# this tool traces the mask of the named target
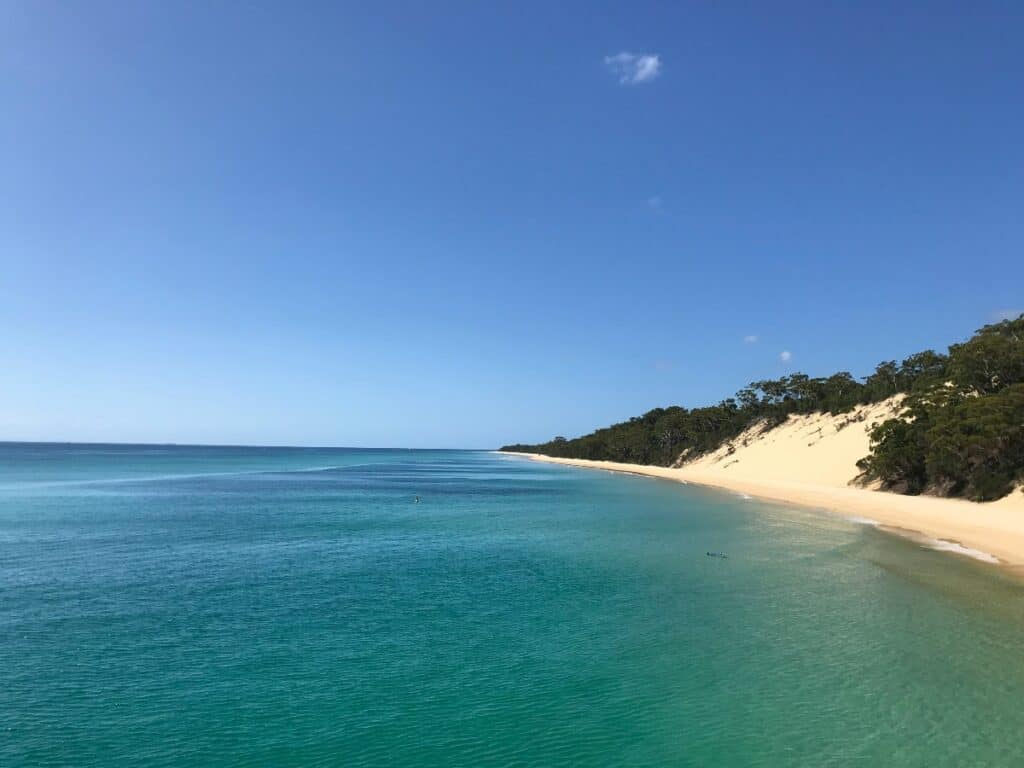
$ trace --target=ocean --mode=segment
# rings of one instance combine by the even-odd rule
[[[490,452],[29,444],[0,444],[0,766],[19,766],[1010,766],[1024,764],[1024,586],[989,566],[918,545],[840,517],[659,480],[544,464]]]

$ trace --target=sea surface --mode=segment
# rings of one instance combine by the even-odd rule
[[[550,465],[486,452],[0,444],[0,766],[992,766],[1024,766],[1024,588],[987,565],[932,550],[842,518],[658,480]]]

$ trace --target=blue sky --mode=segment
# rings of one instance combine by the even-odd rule
[[[877,361],[947,344],[1024,303],[1024,6],[1014,3],[578,3],[291,3],[5,3],[0,35],[0,439],[472,447],[577,434],[660,405],[713,403],[750,381],[791,371],[868,373]]]

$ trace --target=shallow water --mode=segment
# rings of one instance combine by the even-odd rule
[[[1019,661],[1024,625],[1024,588],[984,564],[931,550],[845,519],[667,482],[536,463],[483,452],[13,445],[0,445],[0,766],[24,765],[436,765],[911,766],[1018,765],[1024,752],[1024,666]]]

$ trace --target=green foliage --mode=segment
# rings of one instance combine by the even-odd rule
[[[938,411],[934,423],[926,432],[925,447],[926,464],[929,482],[936,490],[977,500],[994,500],[1011,492],[1015,483],[1024,480],[1024,384],[1009,385],[992,396],[967,398],[954,407]]]
[[[919,494],[926,488],[928,478],[925,458],[924,434],[925,428],[922,423],[905,421],[901,419],[889,419],[873,429],[871,433],[872,454],[857,463],[867,478],[880,480],[886,489],[909,494]]]
[[[957,385],[980,394],[994,393],[1007,386],[1024,380],[1024,314],[1016,320],[1007,320],[983,328],[968,342],[951,346],[949,371],[952,379]]]
[[[906,401],[907,409],[900,419],[888,420],[871,431],[871,454],[859,463],[865,480],[877,480],[886,489],[915,494],[925,492],[966,497],[975,500],[992,500],[1008,494],[1024,476],[1024,317],[983,327],[967,342],[952,345],[946,365],[917,354],[903,363],[918,372]]]
[[[712,451],[758,422],[764,422],[767,428],[779,424],[791,414],[824,411],[835,413],[847,412],[866,399],[866,388],[847,371],[825,378],[812,378],[800,372],[780,379],[755,382],[717,405],[691,409],[678,407],[658,408],[642,415],[573,440],[556,439],[544,444],[506,446],[504,450],[536,452],[552,456],[662,465],[671,465],[683,454],[694,456]]]
[[[718,405],[689,409],[678,407],[660,408],[572,440],[561,437],[540,445],[507,445],[503,450],[535,452],[553,456],[647,464],[668,465],[715,450],[757,423],[763,423],[766,429],[781,423],[791,414],[844,413],[861,404],[879,402],[900,393],[906,394],[904,414],[874,427],[871,434],[871,454],[858,462],[866,481],[878,481],[885,489],[912,494],[926,492],[985,500],[999,498],[1024,479],[1024,316],[983,327],[967,342],[951,345],[948,356],[928,349],[900,361],[885,361],[860,383],[847,371],[816,379],[799,372],[776,380],[755,381]]]
[[[965,393],[949,387],[914,401],[903,418],[888,420],[871,431],[872,453],[860,462],[866,478],[879,480],[885,489],[914,494],[926,491],[940,495],[960,496],[980,501],[997,499],[1009,493],[1017,482],[1024,481],[1024,384],[1017,383],[1004,388],[994,394]]]

